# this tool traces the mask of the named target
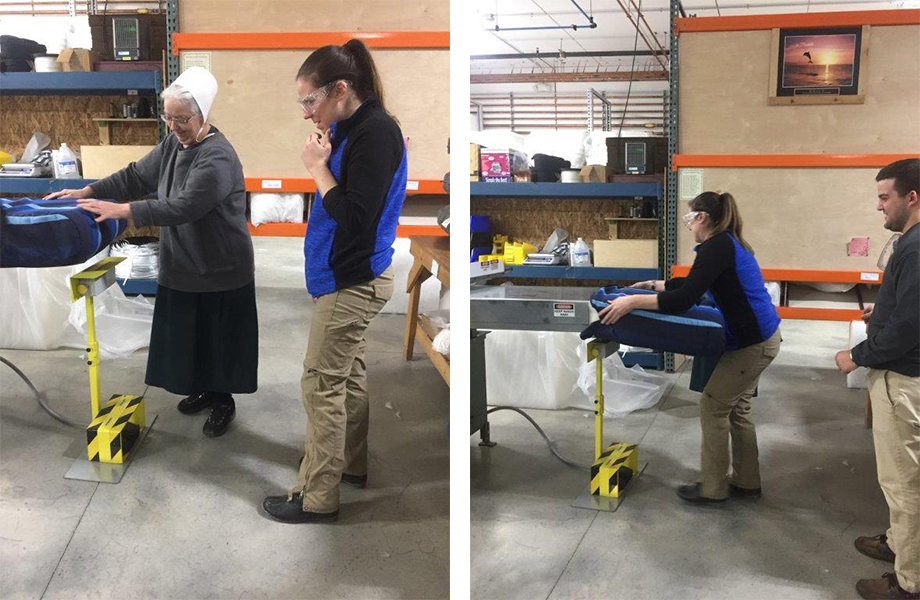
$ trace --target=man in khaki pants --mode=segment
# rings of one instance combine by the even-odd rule
[[[884,213],[886,229],[903,233],[886,267],[877,303],[865,311],[864,319],[868,319],[867,340],[848,351],[837,352],[836,364],[843,373],[848,373],[860,366],[868,366],[868,385],[873,417],[873,432],[879,481],[890,510],[890,527],[887,532],[873,537],[858,537],[854,544],[862,554],[895,564],[894,573],[884,573],[880,579],[865,579],[857,581],[856,588],[863,599],[920,599],[920,226],[920,198],[920,159],[908,159],[889,164],[878,173],[878,210]]]

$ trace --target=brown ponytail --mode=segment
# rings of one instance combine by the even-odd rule
[[[367,47],[361,40],[351,39],[342,46],[330,45],[317,49],[304,61],[297,74],[296,79],[307,79],[318,89],[339,80],[348,80],[361,103],[373,97],[385,111],[383,87],[375,63]]]
[[[742,235],[743,222],[736,201],[730,193],[703,192],[690,202],[691,211],[698,211],[707,213],[712,223],[712,236],[725,231],[729,232],[745,249],[753,254],[753,249],[744,239]]]

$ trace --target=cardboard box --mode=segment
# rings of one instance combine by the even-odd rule
[[[77,48],[64,48],[58,55],[57,61],[61,66],[62,71],[67,72],[88,72],[92,71],[92,63],[89,49]]]
[[[607,167],[603,165],[589,165],[582,168],[579,174],[583,183],[607,183]]]
[[[87,179],[99,179],[112,174],[145,156],[155,148],[155,146],[132,146],[110,145],[93,146],[83,145],[80,152],[83,168],[83,177]]]
[[[658,240],[652,239],[618,239],[614,240],[594,240],[594,264],[598,267],[641,268],[658,268]]]
[[[480,150],[480,169],[482,181],[489,182],[512,182],[515,174],[524,173],[529,170],[528,160],[525,154],[509,149],[496,150],[492,149]]]
[[[480,181],[480,152],[481,148],[480,145],[471,143],[470,146],[470,181]]]

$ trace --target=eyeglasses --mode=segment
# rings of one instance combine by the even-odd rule
[[[163,113],[160,117],[163,122],[167,124],[174,122],[178,124],[183,125],[187,124],[195,116],[174,117]]]
[[[332,82],[297,101],[305,112],[311,114],[315,111],[316,105],[320,100],[328,95],[329,91],[337,82]]]
[[[689,228],[692,222],[701,214],[706,214],[701,211],[691,211],[682,217],[682,223]]]

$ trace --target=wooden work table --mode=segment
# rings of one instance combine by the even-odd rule
[[[447,384],[450,385],[450,366],[448,358],[434,350],[432,342],[438,331],[426,316],[418,314],[422,284],[431,277],[437,278],[449,290],[450,280],[449,237],[444,236],[410,236],[410,252],[414,260],[408,279],[407,286],[409,300],[404,338],[404,360],[411,360],[413,356],[414,344],[416,337]]]

